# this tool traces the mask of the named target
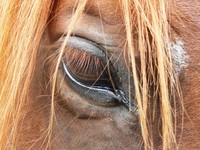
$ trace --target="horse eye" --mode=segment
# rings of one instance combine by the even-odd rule
[[[67,44],[66,50],[63,56],[62,63],[66,81],[69,86],[75,91],[79,94],[86,97],[93,102],[97,103],[99,105],[109,106],[119,104],[119,96],[116,94],[115,83],[112,76],[114,68],[112,66],[106,59],[106,56],[103,50],[95,43],[85,39],[78,37],[70,37]]]
[[[65,53],[63,59],[66,63],[64,64],[68,67],[69,71],[73,77],[73,78],[82,83],[88,86],[99,87],[104,88],[104,87],[112,89],[112,79],[110,75],[109,74],[109,66],[108,68],[109,63],[108,63],[104,60],[101,59],[97,56],[91,54],[83,50],[78,50],[75,48],[70,48],[69,51],[69,53]]]
[[[123,90],[118,78],[117,73],[111,62],[108,61],[105,53],[102,48],[97,44],[93,42],[79,37],[73,36],[68,39],[66,50],[63,56],[62,65],[65,77],[65,80],[70,87],[71,88],[80,95],[86,97],[92,103],[103,106],[115,106],[121,104],[125,105],[129,110],[134,112],[137,108],[135,104],[129,100]]]

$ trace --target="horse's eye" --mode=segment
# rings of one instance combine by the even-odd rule
[[[111,78],[109,75],[109,69],[108,65],[109,65],[106,61],[101,59],[97,56],[91,54],[83,50],[78,50],[75,48],[70,48],[68,53],[65,53],[63,59],[65,62],[65,64],[69,71],[73,77],[73,78],[82,83],[88,86],[99,87],[106,87],[112,89]]]
[[[94,102],[104,106],[116,104],[119,102],[119,97],[116,93],[115,81],[117,77],[114,74],[114,67],[107,61],[106,56],[103,50],[96,44],[88,40],[78,37],[71,37],[68,41],[67,46],[65,53],[63,57],[62,64],[64,71],[66,80],[70,87],[74,90],[81,95],[86,97]]]
[[[130,102],[124,93],[118,78],[116,71],[111,62],[109,62],[107,58],[105,53],[101,47],[95,43],[85,39],[78,37],[70,37],[67,44],[67,47],[62,60],[62,64],[65,76],[66,81],[69,86],[80,95],[84,96],[93,103],[98,105],[109,106],[113,106],[117,104],[125,104],[130,109],[128,110],[133,110],[135,104],[129,104]]]

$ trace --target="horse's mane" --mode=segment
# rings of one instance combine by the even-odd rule
[[[136,97],[139,113],[139,119],[144,145],[144,149],[153,149],[154,145],[152,131],[152,127],[153,117],[150,117],[158,106],[161,115],[162,133],[161,131],[163,149],[170,149],[176,147],[175,127],[172,102],[179,88],[177,79],[173,68],[171,52],[167,44],[170,38],[169,24],[167,18],[167,11],[168,3],[164,0],[157,1],[157,0],[124,0],[120,1],[125,25],[127,41],[126,46],[132,66]],[[5,148],[15,149],[15,141],[17,134],[18,125],[22,117],[22,108],[28,97],[28,93],[33,72],[35,65],[38,48],[43,34],[49,20],[48,20],[53,4],[50,0],[30,0],[26,1],[12,0],[2,0],[0,4],[0,91],[0,149],[7,149]],[[61,47],[61,51],[59,55],[53,78],[52,98],[51,107],[51,113],[49,126],[47,134],[50,138],[54,115],[54,96],[57,71],[66,42],[72,31],[74,25],[81,16],[84,11],[87,0],[83,0],[78,3],[70,24],[69,23],[66,39]],[[137,70],[135,56],[139,54],[141,64],[139,74]],[[136,48],[133,38],[138,38],[137,49]],[[150,106],[155,98],[157,105]],[[153,82],[153,94],[148,90],[152,88]]]

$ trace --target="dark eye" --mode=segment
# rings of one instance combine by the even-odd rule
[[[88,86],[94,87],[105,88],[110,88],[110,90],[115,87],[112,87],[112,77],[109,75],[112,73],[109,73],[109,66],[110,64],[104,60],[83,50],[78,50],[75,48],[70,48],[68,53],[65,53],[64,57],[62,58],[64,59],[69,70],[72,76],[78,81]]]
[[[129,101],[126,97],[120,85],[118,77],[115,69],[112,65],[108,60],[105,53],[101,47],[95,43],[85,39],[78,37],[70,37],[67,44],[66,50],[63,56],[62,63],[66,81],[71,88],[79,94],[86,97],[93,103],[100,105],[107,106],[111,106],[116,105],[122,103],[126,105],[126,106],[130,106]]]

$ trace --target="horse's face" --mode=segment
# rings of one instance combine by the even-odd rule
[[[58,105],[56,105],[56,121],[53,126],[52,149],[113,149],[141,149],[142,144],[139,123],[137,119],[137,114],[132,112],[128,111],[127,107],[117,104],[111,101],[111,105],[99,100],[105,99],[103,95],[92,100],[91,95],[86,95],[82,94],[80,89],[72,88],[64,79],[64,73],[63,69],[58,69],[57,87],[58,95],[56,101]],[[170,12],[172,15],[169,21],[173,35],[180,37],[183,41],[188,54],[190,57],[189,65],[181,75],[181,85],[183,92],[185,106],[191,120],[185,117],[185,123],[180,146],[186,149],[191,149],[199,146],[200,135],[194,131],[200,131],[200,105],[197,103],[200,96],[200,90],[199,86],[200,82],[198,62],[199,57],[200,37],[200,5],[199,1],[177,0],[176,6],[172,4]],[[113,56],[111,61],[118,70],[118,74],[126,95],[129,89],[128,72],[126,60],[127,58],[123,51],[125,35],[124,24],[122,19],[123,14],[117,0],[90,0],[86,7],[87,12],[83,14],[82,18],[74,28],[74,35],[93,42],[97,43],[102,46],[107,45],[108,53]],[[41,50],[37,60],[37,64],[34,79],[32,84],[31,101],[29,105],[30,110],[27,114],[23,124],[23,131],[19,143],[19,149],[26,149],[31,145],[38,148],[43,144],[44,138],[43,134],[47,128],[49,120],[50,104],[51,97],[49,92],[45,88],[48,83],[45,82],[48,77],[51,73],[47,67],[54,63],[50,58],[46,69],[42,65],[49,55],[56,52],[54,49],[52,52]],[[48,26],[47,34],[44,35],[44,39],[50,39],[43,41],[49,44],[53,44],[66,32],[68,24],[70,20],[75,2],[74,0],[61,0],[54,6],[62,10],[54,16]],[[159,138],[155,138],[158,148],[161,142]],[[132,83],[130,90],[134,90]],[[157,126],[154,131],[158,131]],[[180,119],[179,125],[182,124]]]

